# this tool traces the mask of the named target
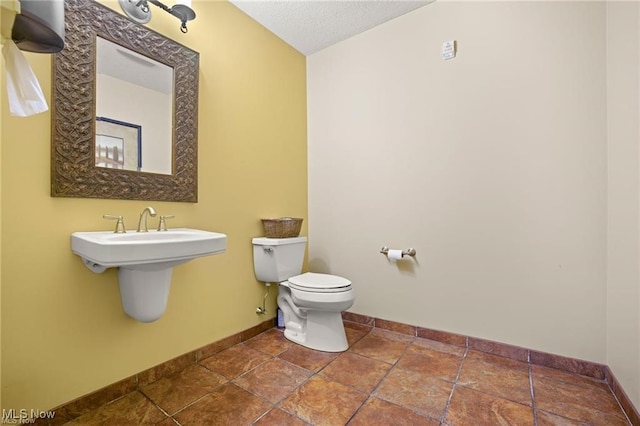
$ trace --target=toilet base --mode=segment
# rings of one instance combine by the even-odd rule
[[[306,313],[306,328],[293,321],[285,324],[284,336],[289,340],[293,342],[312,349],[327,352],[343,352],[349,348],[340,312],[329,312],[308,310]]]

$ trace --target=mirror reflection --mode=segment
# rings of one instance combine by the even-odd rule
[[[155,173],[168,175],[172,173],[172,148],[173,132],[172,125],[173,109],[173,68],[100,37],[96,37],[96,110],[95,165],[99,167]]]

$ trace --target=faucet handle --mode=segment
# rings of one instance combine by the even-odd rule
[[[126,233],[125,224],[124,226],[123,216],[119,215],[112,215],[104,214],[102,218],[112,220],[117,220],[116,226],[114,232],[115,233]]]
[[[175,215],[161,215],[160,218],[157,231],[167,231],[166,223],[166,219],[170,219],[175,218]]]

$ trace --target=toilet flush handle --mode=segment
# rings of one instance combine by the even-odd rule
[[[273,252],[273,248],[268,246],[263,246],[263,251],[267,253],[269,253]]]

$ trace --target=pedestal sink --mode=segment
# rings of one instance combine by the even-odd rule
[[[207,256],[225,252],[227,238],[225,234],[186,228],[177,228],[164,231],[117,233],[105,231],[89,232],[76,232],[71,235],[71,248],[73,253],[81,257],[85,265],[95,273],[101,273],[111,267],[119,268],[118,274],[123,310],[131,317],[142,322],[151,322],[160,318],[166,309],[173,267],[198,257]]]

